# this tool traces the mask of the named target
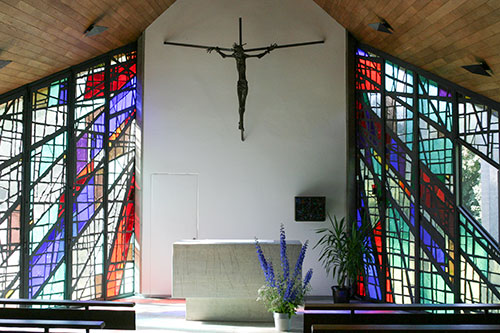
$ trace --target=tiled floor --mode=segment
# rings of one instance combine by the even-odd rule
[[[143,333],[166,332],[176,332],[180,333],[191,332],[211,333],[216,332],[227,333],[231,332],[244,333],[266,333],[277,332],[274,327],[274,323],[252,323],[230,322],[215,322],[189,321],[185,320],[185,302],[181,300],[155,299],[138,297],[134,297],[123,301],[134,301],[136,304],[135,308],[136,314],[136,323],[137,329],[135,332]],[[298,314],[292,317],[291,324],[291,332],[302,332],[303,320],[303,316],[300,310]],[[40,329],[6,329],[0,328],[0,332],[8,331],[9,332],[40,332]],[[115,330],[90,330],[94,333],[126,333],[135,331]],[[83,330],[61,329],[54,329],[50,331],[56,333],[68,332],[81,333]]]
[[[189,321],[185,320],[185,302],[181,300],[163,299],[143,298],[139,296],[124,301],[134,301],[136,304],[137,331],[146,333],[161,332],[204,332],[208,333],[217,332],[226,333],[231,332],[246,333],[264,333],[277,332],[273,322],[265,323],[218,322]],[[302,309],[299,309],[297,315],[293,316],[291,322],[291,328],[290,332],[303,332],[303,316]],[[320,302],[331,303],[331,297],[319,296],[308,296],[307,300],[315,303]],[[108,330],[104,332],[119,332]]]
[[[136,310],[137,326],[137,331],[150,333],[155,332],[228,332],[253,332],[258,333],[275,332],[274,323],[249,323],[186,321],[185,319],[185,304],[182,302],[173,302],[147,299],[145,300],[137,300]],[[299,313],[291,319],[292,328],[291,332],[302,332],[303,318],[301,313]]]

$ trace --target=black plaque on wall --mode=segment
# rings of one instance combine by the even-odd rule
[[[300,222],[325,221],[326,217],[325,202],[326,204],[326,197],[322,196],[296,196],[295,199],[295,221]]]

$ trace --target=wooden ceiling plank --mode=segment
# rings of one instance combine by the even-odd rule
[[[430,16],[425,17],[426,25],[423,26],[421,16],[426,15],[425,12],[420,11],[418,5],[417,7],[413,7],[413,9],[416,13],[412,22],[406,25],[408,29],[401,31],[400,36],[406,36],[406,40],[403,38],[396,39],[393,44],[397,44],[402,45],[412,39],[418,38],[420,43],[421,42],[433,34],[434,29],[439,29],[439,25],[446,25],[447,22],[453,21],[454,15],[450,15],[444,22],[440,22],[438,18],[437,13],[434,17]],[[457,4],[461,3],[457,0]],[[393,50],[397,52],[397,48]],[[419,26],[419,29],[414,28]]]
[[[11,41],[7,41],[7,45],[14,44],[16,39],[22,39],[29,43],[32,43],[36,45],[40,45],[45,48],[49,46],[53,49],[54,52],[62,52],[66,49],[70,47],[68,44],[64,43],[57,44],[57,40],[54,36],[44,35],[40,35],[41,31],[34,27],[23,24],[18,23],[9,25],[3,23],[4,17],[0,11],[0,27],[2,27],[2,30],[6,32],[6,35],[10,36]],[[81,54],[85,57],[91,55],[84,50],[80,50],[79,54]]]
[[[420,0],[374,1],[351,0],[346,7],[347,0],[334,2],[328,13],[361,41],[459,84],[479,93],[483,92],[498,101],[500,88],[496,89],[488,88],[494,85],[500,86],[500,77],[485,78],[474,76],[462,69],[462,65],[473,62],[477,58],[486,59],[492,68],[500,67],[500,14],[495,11],[500,8],[500,1],[462,0],[447,1],[443,0],[424,1]],[[360,6],[386,19],[396,29],[392,35],[373,33],[367,29],[366,16]],[[323,6],[325,2],[315,1]]]
[[[104,5],[108,6],[109,10],[115,18],[125,24],[129,24],[136,31],[140,30],[140,25],[139,21],[141,16],[134,14],[134,10],[132,10],[130,5],[125,1],[117,2],[113,0],[92,0],[93,4],[98,2]]]
[[[97,1],[95,4],[87,0],[80,3],[91,15],[91,17],[87,23],[89,25],[96,22],[94,21],[99,17],[103,17],[96,23],[98,24],[106,26],[111,29],[115,29],[119,34],[134,35],[137,33],[132,26],[121,19],[112,11],[109,5],[107,6],[101,1]],[[52,0],[45,0],[50,1]]]
[[[26,56],[26,52],[35,52],[31,57],[38,58],[40,53],[44,56],[51,58],[54,62],[67,67],[71,66],[75,60],[66,56],[65,55],[66,50],[62,48],[47,48],[47,43],[43,41],[36,39],[29,40],[29,36],[25,39],[26,34],[22,33],[10,43],[7,49],[9,51],[20,55],[20,57]],[[9,35],[0,32],[0,39],[5,40],[9,39]],[[81,59],[86,59],[86,56],[76,55]],[[38,51],[41,50],[39,54]]]
[[[56,58],[61,54],[56,51],[48,50],[43,43],[34,43],[31,41],[27,41],[22,38],[16,38],[11,42],[6,50],[21,57],[29,53],[31,57],[37,58],[40,57],[40,54],[45,58],[49,59],[56,62]],[[57,61],[62,63],[64,65],[70,66],[71,62],[71,59],[66,57],[60,57],[60,60]],[[0,31],[0,40],[9,40],[10,36]],[[63,49],[61,52],[65,52]]]
[[[153,21],[157,18],[165,11],[159,3],[155,0],[151,0],[147,3],[153,8],[155,16]]]
[[[45,67],[48,69],[55,66],[63,66],[70,67],[66,65],[68,64],[61,63],[53,58],[45,56],[43,51],[39,53],[30,50],[19,48],[9,48],[9,50],[2,52],[2,58],[13,59],[17,63],[23,64],[23,63],[27,64],[26,59],[31,59],[37,63],[40,68]]]
[[[49,33],[53,35],[62,40],[64,40],[77,46],[82,40],[82,38],[76,38],[63,32],[62,29],[58,29],[56,23],[52,17],[46,14],[42,11],[40,11],[23,1],[18,1],[16,7],[11,6],[9,7],[17,10],[18,12],[10,10],[25,22],[29,24],[35,23],[37,27],[43,29],[44,33]],[[92,41],[87,40],[85,43],[91,45],[96,48],[101,50],[107,46],[105,44],[101,44],[96,41],[92,40]],[[13,0],[3,0],[4,4],[9,4]]]
[[[26,80],[28,80],[27,82],[31,82],[37,79],[38,75],[31,73],[33,72],[26,72],[21,70],[22,67],[11,66],[13,67],[8,70],[6,70],[6,68],[2,69],[2,72],[6,72],[5,73],[8,77],[1,81],[6,82],[10,82],[14,83],[18,81],[20,79],[24,81],[22,82],[26,82]]]
[[[497,0],[489,0],[487,3],[490,8],[495,9],[500,9],[500,2]]]
[[[373,42],[380,46],[379,47],[383,48],[392,40],[396,38],[397,26],[395,26],[395,21],[396,23],[398,17],[406,10],[408,4],[415,1],[410,1],[405,3],[403,6],[401,2],[391,1],[387,1],[385,6],[377,15],[386,20],[392,27],[394,29],[394,33],[390,35],[385,36],[385,34],[380,32],[376,32],[376,37]]]
[[[314,0],[317,4],[361,41],[475,91],[500,101],[500,75],[482,78],[466,72],[461,66],[481,58],[486,59],[495,72],[500,71],[500,0],[448,0]],[[50,74],[58,70],[78,63],[134,40],[143,32],[145,28],[174,3],[174,0],[13,0],[0,0],[0,46],[9,50],[6,56],[21,58],[18,62],[10,65],[0,72],[0,82],[9,72],[9,80],[1,82],[0,90],[9,89]],[[379,19],[377,15],[385,19],[396,29],[392,35],[375,32],[366,25]],[[110,27],[105,33],[91,38],[82,38],[83,30],[100,17],[98,24]],[[13,9],[4,10],[6,3]]]
[[[466,29],[471,29],[469,25],[480,20],[480,18],[485,16],[489,14],[488,6],[483,6],[474,8],[462,6],[463,10],[459,19],[455,21],[451,24],[442,29],[442,33],[447,37],[456,33],[457,30]]]
[[[107,48],[105,52],[124,44],[130,39],[130,36],[136,36],[137,32],[133,25],[122,19],[114,12],[110,5],[107,4],[102,1],[81,0],[78,4],[82,7],[90,14],[91,18],[86,25],[94,23],[108,27],[108,30],[104,32],[101,36],[111,35],[113,30],[114,34],[114,39],[119,41],[118,43],[112,42]],[[91,38],[100,37],[99,35]],[[73,7],[73,2],[71,4]]]
[[[52,43],[62,43],[66,45],[65,47],[81,47],[81,42],[61,33],[55,28],[35,18],[28,15],[16,8],[9,6],[4,2],[0,2],[0,20],[3,22],[9,21],[14,22],[12,25],[28,30],[36,36],[35,38],[43,38]],[[93,45],[86,43],[91,48],[98,52],[100,50]]]
[[[143,15],[143,13],[146,13],[148,17],[148,22],[153,22],[157,16],[156,15],[154,8],[149,1],[141,2],[133,1],[128,4],[135,9],[135,13],[141,13],[138,15]],[[144,25],[144,21],[139,22],[143,24],[140,25]]]
[[[422,58],[422,53],[428,55],[436,52],[439,54],[439,50],[443,50],[450,46],[456,49],[455,42],[468,35],[464,32],[470,29],[465,25],[461,30],[455,31],[454,35],[448,37],[444,36],[440,40],[436,41],[431,45],[430,45],[424,41],[419,47],[421,51],[419,52],[413,52],[413,58]],[[438,30],[438,28],[434,27],[434,30]],[[398,48],[393,51],[398,52]],[[441,34],[442,32],[442,28],[439,32]],[[459,22],[459,18],[458,20],[453,22]],[[460,22],[459,24],[456,26],[460,26]],[[445,50],[444,53],[448,53]]]
[[[46,9],[49,14],[60,22],[61,22],[64,27],[64,32],[71,34],[76,38],[82,38],[85,29],[89,26],[92,21],[72,8],[58,1],[44,0],[40,0],[31,4],[35,7],[40,10]],[[102,33],[99,37],[104,37],[106,41],[104,41],[105,45],[111,43],[118,46],[120,43],[116,37],[108,33]]]
[[[354,31],[358,31],[367,28],[367,24],[370,23],[374,23],[371,21],[376,19],[376,15],[369,7],[359,6],[361,7],[356,7],[352,8],[352,12],[350,13],[355,13],[356,17],[357,17],[355,22],[359,22],[358,23],[357,25],[353,27]],[[351,15],[347,15],[345,19],[349,22],[349,16]]]
[[[9,49],[9,53],[4,53],[5,56],[17,58],[16,63],[9,66],[11,70],[6,69],[11,79],[3,85],[13,89],[22,84],[27,84],[26,79],[35,80],[81,62],[115,48],[136,40],[146,27],[167,9],[175,1],[171,0],[151,0],[147,1],[129,0],[122,0],[118,2],[114,0],[35,0],[0,0],[0,38],[3,42],[2,47]],[[102,16],[98,23],[110,27],[105,33],[91,38],[83,37],[83,29]]]

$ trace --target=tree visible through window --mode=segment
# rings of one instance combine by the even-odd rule
[[[467,149],[463,147],[462,152],[462,205],[468,209],[469,211],[478,222],[481,222],[481,208],[480,203],[481,199],[480,180],[480,173],[481,167],[479,157],[471,152]]]
[[[478,222],[480,222],[495,240],[499,241],[498,200],[498,170],[486,161],[463,146],[462,151],[462,205],[469,210],[469,211]]]

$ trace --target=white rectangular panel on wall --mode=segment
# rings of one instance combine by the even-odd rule
[[[175,241],[186,239],[192,239],[197,237],[198,203],[198,174],[168,174],[152,174],[151,179],[152,188],[151,193],[151,230],[149,244],[151,257],[149,277],[150,281],[149,295],[171,295],[171,282],[172,273],[171,269],[172,245]]]

